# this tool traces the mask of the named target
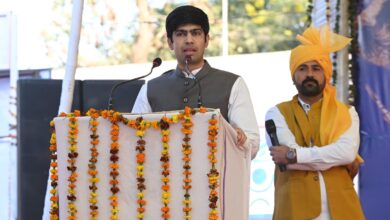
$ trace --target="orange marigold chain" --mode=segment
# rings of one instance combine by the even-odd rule
[[[67,115],[69,120],[68,127],[69,125],[68,138],[68,145],[69,143],[68,151],[69,149],[68,156],[68,164],[67,168],[70,173],[68,180],[68,193],[67,197],[68,201],[68,220],[76,220],[77,210],[75,203],[76,199],[77,199],[76,194],[76,183],[78,176],[77,172],[77,168],[75,164],[78,156],[77,146],[78,126],[77,120],[80,115],[80,112],[76,110],[75,112]]]
[[[89,115],[90,117],[90,123],[89,121],[91,134],[90,136],[91,140],[90,142],[91,146],[90,150],[91,156],[89,160],[88,168],[88,173],[90,177],[89,179],[90,185],[89,184],[90,194],[89,200],[90,206],[90,220],[97,220],[97,217],[99,213],[97,203],[98,203],[97,198],[98,194],[97,193],[97,184],[99,181],[98,175],[98,171],[96,168],[97,159],[99,154],[97,150],[97,146],[99,143],[99,137],[97,134],[97,129],[99,124],[97,120],[99,116],[99,112],[92,108],[87,112],[88,117]]]
[[[169,143],[169,136],[170,132],[169,128],[172,121],[168,118],[165,115],[160,121],[159,123],[161,131],[162,137],[162,142],[163,148],[161,152],[161,156],[160,158],[162,170],[161,172],[162,176],[161,181],[162,179],[162,187],[161,185],[162,193],[162,207],[161,209],[162,215],[161,215],[164,220],[166,220],[170,218],[170,210],[169,206],[170,200],[170,186],[169,184],[170,180],[169,176],[170,172],[169,166],[170,168]]]
[[[217,220],[218,218],[217,206],[218,196],[218,192],[217,190],[219,186],[218,179],[219,181],[219,173],[217,169],[216,168],[217,160],[216,155],[218,148],[217,150],[217,146],[218,124],[217,126],[218,120],[216,119],[216,115],[213,115],[211,119],[209,120],[208,139],[209,153],[208,158],[211,165],[211,167],[210,172],[206,175],[208,175],[209,183],[209,187],[210,191],[209,196],[209,209],[210,207],[209,216],[209,220]]]
[[[118,141],[119,137],[119,131],[120,133],[118,122],[123,119],[121,114],[117,112],[111,111],[102,111],[102,117],[110,120],[111,124],[111,128],[110,135],[111,133],[110,155],[110,174],[111,178],[109,182],[111,186],[110,190],[111,190],[110,202],[111,208],[111,213],[110,220],[117,220],[119,211],[118,206],[118,198],[117,194],[120,190],[118,186],[119,184],[118,178],[119,174],[119,163],[118,165],[119,157],[118,155],[119,151],[119,145]]]
[[[135,126],[137,130],[135,135],[139,138],[137,142],[136,151],[138,152],[136,156],[137,166],[137,183],[138,195],[137,193],[138,201],[137,199],[138,206],[137,210],[137,214],[136,218],[141,220],[144,218],[144,214],[146,205],[146,201],[144,198],[144,191],[146,188],[144,174],[144,169],[145,155],[144,153],[145,149],[145,145],[146,143],[143,137],[145,133],[145,129],[147,128],[146,123],[142,117],[138,117],[135,122]]]
[[[191,182],[192,184],[191,174],[192,176],[190,161],[191,163],[191,159],[192,149],[190,143],[192,131],[192,129],[191,129],[193,125],[191,115],[195,113],[195,111],[188,107],[185,107],[183,116],[182,116],[184,120],[182,123],[182,128],[181,130],[184,134],[185,135],[183,139],[182,149],[183,157],[182,159],[184,163],[183,166],[184,172],[183,170],[184,177],[183,181],[184,197],[183,203],[184,205],[183,209],[184,215],[184,219],[191,219],[191,214],[190,214],[192,210],[191,204],[190,191],[192,187]]]
[[[50,172],[50,177],[52,190],[51,188],[50,192],[51,196],[50,199],[51,203],[50,214],[50,219],[53,220],[58,220],[59,218],[58,194],[57,185],[58,187],[58,182],[57,153],[56,135],[55,130],[54,123],[52,120],[50,123],[50,130],[51,134],[50,145],[49,149],[51,153],[50,156],[51,161],[50,166],[51,167]]]

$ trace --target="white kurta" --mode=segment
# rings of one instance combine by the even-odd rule
[[[232,88],[229,100],[228,111],[228,117],[230,124],[234,127],[239,127],[246,133],[247,139],[243,147],[251,150],[251,155],[252,159],[255,157],[259,149],[260,138],[259,137],[259,128],[257,124],[256,117],[254,111],[252,102],[250,96],[249,91],[243,79],[239,77],[234,84]],[[142,87],[138,95],[132,110],[133,113],[149,113],[153,111],[148,100],[147,95],[147,84],[142,86]],[[193,71],[192,74],[195,75],[199,72],[201,68]]]

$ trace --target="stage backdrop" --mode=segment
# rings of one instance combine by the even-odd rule
[[[359,188],[360,196],[363,208],[367,219],[390,219],[390,211],[389,207],[390,201],[390,172],[386,169],[390,168],[390,63],[390,14],[388,13],[390,9],[390,1],[369,0],[361,0],[362,8],[359,17],[359,41],[360,53],[358,57],[359,70],[358,77],[358,97],[357,101],[358,109],[361,121],[361,142],[360,153],[366,161],[360,170]]]

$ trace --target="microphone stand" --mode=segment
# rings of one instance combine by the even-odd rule
[[[195,80],[195,84],[197,84],[199,92],[198,95],[198,106],[196,107],[200,108],[202,105],[202,98],[201,93],[202,95],[201,88],[200,84],[197,78],[189,69],[189,60],[191,60],[191,57],[186,57],[185,62],[186,66],[185,64],[185,72],[186,72],[188,77],[190,77]],[[192,86],[191,88],[193,88]]]
[[[113,108],[113,94],[116,89],[120,86],[137,80],[144,78],[148,76],[152,73],[154,68],[160,66],[161,64],[161,60],[160,58],[156,58],[153,62],[153,65],[150,70],[148,74],[128,80],[120,82],[114,85],[111,90],[110,93],[108,105],[108,110],[114,109]]]

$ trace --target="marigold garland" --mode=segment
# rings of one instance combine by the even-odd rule
[[[52,190],[51,188],[50,192],[51,196],[50,199],[51,203],[50,214],[50,219],[53,220],[57,220],[59,219],[59,215],[58,194],[58,189],[57,191],[58,182],[57,153],[56,133],[55,132],[54,121],[50,121],[50,133],[51,131],[50,145],[49,149],[51,153],[50,156],[51,161],[50,164],[51,169],[50,170],[50,177]]]
[[[128,126],[136,130],[136,136],[138,137],[136,149],[137,171],[137,187],[138,191],[137,198],[137,219],[143,220],[145,211],[146,203],[144,192],[146,188],[144,175],[145,149],[146,142],[143,138],[145,134],[146,129],[151,126],[161,131],[162,139],[161,163],[162,187],[161,197],[162,199],[161,215],[164,220],[170,219],[170,177],[170,165],[169,146],[170,124],[182,121],[182,132],[184,136],[182,145],[184,177],[182,186],[185,192],[183,202],[184,219],[191,219],[192,204],[190,192],[192,187],[191,170],[191,160],[192,148],[190,144],[193,124],[191,116],[198,112],[203,113],[208,112],[206,108],[202,107],[197,110],[186,107],[184,111],[169,118],[165,116],[159,121],[147,122],[141,116],[134,120],[129,120],[123,117],[120,113],[112,111],[98,111],[94,109],[90,109],[86,114],[90,116],[91,146],[90,151],[91,155],[88,166],[89,181],[90,195],[89,199],[90,207],[90,219],[97,219],[99,213],[97,203],[97,183],[99,182],[98,173],[96,166],[98,155],[97,146],[99,143],[99,137],[97,134],[97,128],[99,124],[96,119],[101,116],[111,122],[110,166],[111,172],[110,188],[112,195],[110,196],[111,214],[110,219],[114,220],[118,219],[118,201],[119,183],[118,179],[119,173],[119,155],[119,127],[118,122],[122,122]],[[77,118],[81,114],[77,110],[73,113],[60,115],[69,119],[68,144],[69,142],[68,164],[67,169],[71,172],[68,178],[68,219],[72,220],[76,219],[77,207],[75,206],[76,196],[77,167],[75,165],[78,156],[77,147],[77,141],[78,129]],[[219,174],[216,168],[217,138],[218,130],[216,114],[209,120],[208,139],[209,152],[208,157],[211,167],[208,175],[210,192],[209,195],[209,220],[218,220],[217,208],[219,180]],[[58,181],[56,136],[54,130],[54,123],[51,121],[52,134],[50,142],[51,160],[51,181],[52,189],[50,219],[58,219],[58,202],[57,181]]]
[[[219,173],[216,167],[217,162],[216,153],[218,149],[217,150],[217,146],[218,124],[217,126],[218,120],[216,119],[216,115],[213,115],[211,119],[209,120],[208,139],[209,153],[208,158],[210,162],[211,166],[210,172],[208,174],[210,192],[209,195],[209,209],[210,207],[209,216],[209,220],[217,220],[218,218],[217,205],[218,197],[218,193],[217,189],[219,186],[218,179],[219,181]]]
[[[102,111],[101,116],[106,119],[109,119],[111,123],[111,128],[110,135],[111,133],[110,155],[110,170],[111,168],[110,174],[111,178],[110,182],[111,188],[110,187],[111,193],[110,199],[111,211],[111,215],[109,219],[114,220],[118,219],[118,215],[119,211],[118,206],[118,198],[117,194],[120,190],[118,186],[119,184],[118,178],[119,174],[119,157],[118,155],[120,146],[118,142],[119,136],[119,131],[120,133],[118,122],[123,120],[123,116],[119,113],[111,110],[109,111]]]
[[[68,127],[69,125],[68,138],[69,150],[68,157],[68,161],[67,159],[68,164],[67,168],[70,173],[68,180],[68,193],[67,197],[68,201],[68,220],[76,220],[77,208],[75,202],[77,198],[76,193],[76,183],[78,176],[77,171],[77,167],[75,166],[76,160],[78,156],[77,147],[78,125],[77,121],[79,120],[76,118],[80,116],[80,111],[77,110],[73,113],[67,114],[69,120]]]
[[[139,138],[137,142],[136,151],[138,152],[136,156],[137,166],[137,187],[138,191],[137,198],[138,196],[137,204],[138,202],[137,215],[137,219],[143,220],[142,219],[144,218],[144,214],[146,205],[146,201],[144,198],[144,191],[146,188],[144,175],[144,171],[145,153],[144,155],[146,141],[143,138],[145,131],[147,127],[146,123],[143,118],[144,117],[138,117],[135,122],[135,126],[137,130],[135,135]]]
[[[97,220],[98,215],[97,196],[98,198],[97,189],[97,184],[99,181],[98,175],[98,171],[96,168],[97,159],[99,154],[97,148],[98,143],[99,145],[99,137],[97,134],[97,129],[99,124],[97,120],[97,119],[100,115],[96,109],[91,108],[87,113],[87,116],[90,116],[90,120],[89,122],[91,134],[90,136],[91,140],[90,142],[91,146],[90,150],[91,156],[89,160],[88,168],[88,173],[90,177],[89,179],[90,185],[89,184],[90,194],[89,200],[90,206],[90,220]]]
[[[170,218],[170,210],[169,206],[170,200],[170,187],[169,183],[170,179],[169,177],[170,171],[169,166],[170,168],[170,162],[169,164],[170,159],[169,152],[169,136],[170,132],[169,128],[171,122],[173,121],[168,118],[165,115],[160,121],[159,123],[161,131],[162,137],[162,144],[163,148],[161,152],[161,156],[160,158],[162,170],[161,172],[162,176],[162,187],[161,185],[162,193],[162,201],[163,205],[161,209],[162,215],[161,215],[164,220],[166,220]]]
[[[192,210],[191,203],[192,203],[190,194],[190,190],[192,187],[191,182],[192,184],[191,174],[192,176],[190,161],[191,163],[191,157],[192,149],[190,143],[192,131],[191,129],[193,125],[191,114],[196,113],[189,107],[185,107],[184,112],[182,116],[184,120],[182,123],[182,127],[181,131],[185,136],[183,139],[182,149],[183,157],[182,159],[184,163],[183,168],[184,169],[183,173],[184,177],[183,182],[183,186],[182,186],[185,192],[184,194],[184,198],[183,202],[184,206],[182,210],[183,210],[185,219],[191,219],[191,214],[190,214]]]

